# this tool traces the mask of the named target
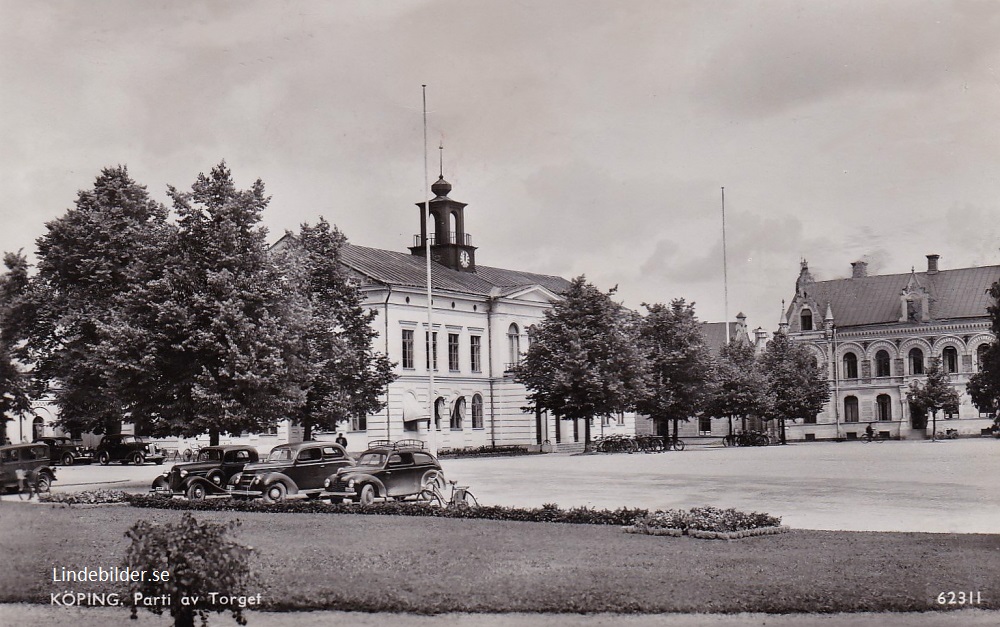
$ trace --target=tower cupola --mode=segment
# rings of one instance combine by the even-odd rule
[[[464,221],[464,211],[467,205],[452,199],[447,195],[452,191],[452,185],[443,178],[443,157],[440,177],[430,188],[435,197],[427,202],[417,203],[420,213],[420,233],[414,236],[414,243],[410,248],[411,254],[423,257],[426,253],[426,243],[430,240],[431,260],[454,270],[466,272],[475,272],[475,248],[471,243],[471,235],[466,232]]]

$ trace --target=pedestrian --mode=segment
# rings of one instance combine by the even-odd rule
[[[336,440],[335,440],[337,444],[346,449],[348,444],[347,440],[343,433],[338,433]]]
[[[874,430],[871,422],[867,426],[865,431],[867,439],[870,441],[873,440],[874,432]]]

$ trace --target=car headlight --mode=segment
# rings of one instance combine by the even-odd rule
[[[180,478],[183,478],[189,474],[187,470],[182,469],[182,470],[179,471],[179,474]]]
[[[353,489],[355,485],[355,481],[354,479],[350,479],[347,484],[347,488],[349,489]]]
[[[329,489],[329,488],[331,484],[331,480],[328,478],[327,478],[324,483],[324,488]]]
[[[230,479],[229,483],[232,484],[238,484],[241,478],[242,474],[243,473],[237,473]]]

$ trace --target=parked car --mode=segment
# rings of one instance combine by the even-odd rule
[[[97,460],[103,465],[107,465],[112,462],[131,463],[140,465],[148,461],[161,465],[165,459],[164,451],[154,443],[141,436],[121,434],[103,436],[95,452]]]
[[[355,466],[341,469],[327,479],[322,497],[369,504],[376,499],[399,499],[419,495],[426,483],[436,481],[441,488],[445,485],[444,476],[440,463],[424,446],[420,440],[402,440],[394,442],[383,440],[370,443],[369,448],[360,455]]]
[[[160,495],[171,496],[177,495],[184,496],[192,500],[202,500],[209,496],[228,495],[226,487],[232,477],[248,464],[260,461],[256,447],[245,445],[229,445],[202,448],[193,462],[176,464],[154,480],[150,491]]]
[[[49,466],[50,460],[49,449],[47,445],[38,443],[0,446],[0,490],[7,491],[13,489],[17,492],[21,487],[21,476],[26,475],[28,480],[33,482],[38,492],[48,492],[52,483],[55,479],[55,470]]]
[[[243,471],[233,476],[228,487],[231,495],[237,498],[262,498],[268,502],[280,502],[290,498],[316,497],[323,491],[326,478],[343,466],[354,466],[354,460],[342,446],[333,443],[309,441],[300,443],[279,445],[272,449],[266,460],[245,466]]]
[[[50,460],[53,464],[60,463],[64,466],[70,466],[76,463],[92,463],[95,457],[95,453],[93,449],[83,446],[82,441],[78,440],[74,440],[68,437],[57,436],[51,437],[36,438],[33,443],[42,443],[48,445],[50,452]]]

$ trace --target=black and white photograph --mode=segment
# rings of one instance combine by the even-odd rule
[[[0,625],[537,627],[984,627],[1000,623],[1000,7],[996,0],[176,0],[0,0]]]

